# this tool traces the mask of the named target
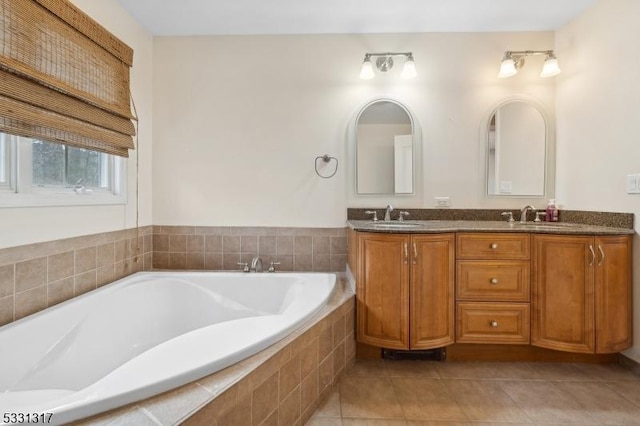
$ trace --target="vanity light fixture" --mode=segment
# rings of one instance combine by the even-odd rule
[[[411,52],[387,52],[385,53],[366,53],[361,69],[360,78],[366,80],[374,78],[375,76],[371,57],[377,57],[376,62],[376,66],[380,72],[386,72],[394,67],[394,63],[393,56],[403,56],[406,58],[404,64],[401,74],[403,78],[414,78],[417,74],[414,60]]]
[[[545,61],[540,76],[544,78],[558,75],[561,71],[558,65],[558,61],[553,50],[526,50],[524,51],[506,51],[502,60],[498,77],[501,78],[506,78],[515,75],[524,65],[526,56],[541,55],[546,55]]]

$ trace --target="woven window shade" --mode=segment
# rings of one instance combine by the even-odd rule
[[[131,110],[129,73],[133,57],[133,50],[66,0],[0,0],[2,7],[0,13],[0,131],[128,157],[128,150],[134,148],[133,139],[135,132]]]

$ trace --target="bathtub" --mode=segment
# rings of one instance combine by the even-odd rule
[[[0,412],[0,422],[10,420],[34,420],[40,423],[61,424],[86,417],[167,391],[222,369],[262,350],[284,337],[321,309],[335,288],[336,278],[333,274],[299,273],[264,274],[189,272],[141,272],[0,328]]]

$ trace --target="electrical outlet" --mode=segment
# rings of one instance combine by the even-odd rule
[[[435,202],[435,206],[438,207],[442,208],[445,207],[450,207],[450,197],[446,196],[447,197],[434,197]]]
[[[627,194],[640,194],[640,174],[635,174],[637,175],[627,175],[627,179],[626,186]]]

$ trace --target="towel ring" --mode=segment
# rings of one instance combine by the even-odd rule
[[[337,158],[326,154],[325,155],[316,157],[315,160],[315,171],[318,176],[322,178],[327,179],[333,177],[337,172],[339,163]],[[322,175],[319,171],[318,168],[318,160],[322,160],[326,163],[328,163],[334,160],[335,162],[335,168],[333,172],[327,176]]]

